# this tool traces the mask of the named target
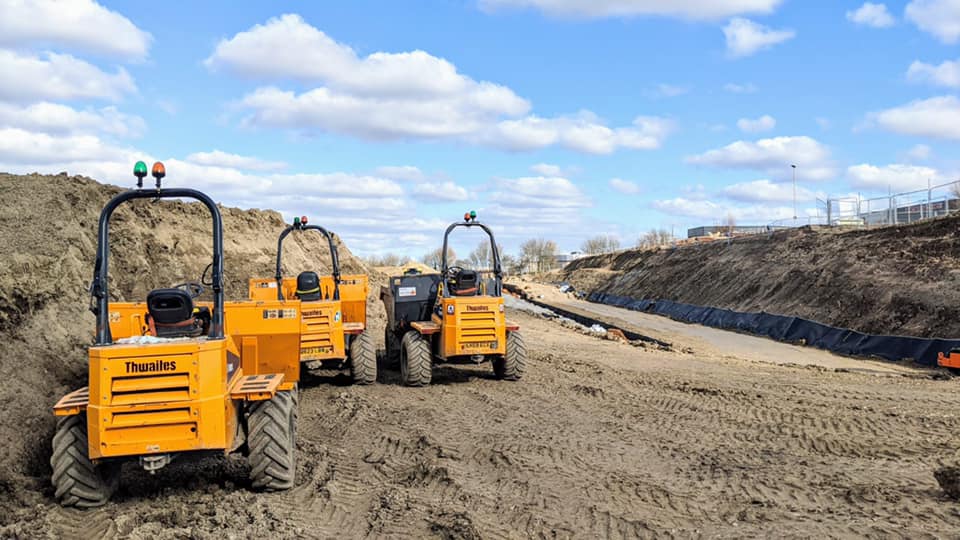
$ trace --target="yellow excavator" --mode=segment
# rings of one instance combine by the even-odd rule
[[[89,348],[88,385],[62,397],[52,410],[59,419],[52,445],[52,480],[56,497],[63,506],[93,507],[105,504],[118,486],[122,463],[133,462],[152,473],[168,465],[173,459],[236,452],[247,455],[253,489],[280,490],[293,487],[296,467],[295,443],[298,401],[299,359],[282,352],[300,347],[300,306],[276,300],[226,302],[223,287],[223,230],[221,214],[215,202],[204,193],[188,188],[161,188],[164,164],[156,162],[151,170],[157,185],[152,189],[142,188],[147,166],[139,161],[133,171],[138,180],[137,189],[122,192],[109,201],[100,214],[96,257],[91,292],[96,321],[95,342]],[[212,261],[198,281],[151,291],[142,302],[112,302],[109,286],[110,217],[123,202],[156,199],[193,199],[205,207],[212,217]],[[196,301],[208,286],[212,289],[213,302]]]
[[[399,359],[402,383],[411,386],[423,386],[431,384],[433,363],[491,362],[494,374],[499,379],[518,381],[526,370],[526,348],[517,324],[506,321],[502,287],[503,276],[500,255],[492,230],[478,221],[476,211],[464,214],[464,221],[451,224],[444,233],[440,274],[421,274],[412,272],[390,278],[389,284],[381,288],[381,297],[388,315],[385,337],[387,358]],[[475,270],[450,264],[447,257],[449,235],[457,228],[479,228],[489,237],[493,266],[492,275],[485,276]]]
[[[354,384],[371,384],[377,380],[376,348],[366,329],[366,301],[368,290],[368,279],[366,275],[341,275],[338,253],[332,234],[323,227],[309,224],[306,216],[294,218],[293,223],[280,233],[277,246],[276,273],[273,279],[256,278],[249,280],[249,296],[251,300],[273,300],[296,306],[301,315],[301,335],[297,350],[285,351],[313,369],[327,371],[348,370]],[[302,271],[296,278],[284,277],[282,271],[283,244],[288,235],[311,230],[318,232],[327,240],[331,257],[331,275],[320,276],[314,271]]]

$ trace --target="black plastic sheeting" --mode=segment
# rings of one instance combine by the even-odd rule
[[[603,293],[594,293],[589,296],[590,301],[638,311],[658,314],[679,321],[764,336],[779,341],[815,347],[844,355],[877,358],[893,361],[914,361],[919,364],[933,366],[937,365],[938,353],[960,348],[960,340],[932,339],[912,337],[871,335],[847,329],[833,327],[802,318],[770,314],[764,312],[750,313],[679,303],[666,300],[641,300]]]

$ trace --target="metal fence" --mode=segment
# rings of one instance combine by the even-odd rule
[[[880,197],[864,198],[858,195],[817,200],[817,215],[774,221],[767,225],[774,229],[815,225],[857,227],[867,227],[902,224],[938,217],[960,209],[960,180],[949,183],[929,186],[928,189],[892,194]]]

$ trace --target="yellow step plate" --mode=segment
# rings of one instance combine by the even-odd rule
[[[272,398],[275,394],[279,385],[283,382],[284,374],[265,374],[245,376],[240,377],[230,388],[230,394],[232,399],[241,399],[251,401],[267,400]]]
[[[68,416],[78,414],[88,406],[89,402],[89,387],[84,387],[66,395],[59,400],[54,407],[54,412],[55,416]]]

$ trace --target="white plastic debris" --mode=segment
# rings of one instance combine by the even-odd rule
[[[589,329],[589,333],[597,335],[606,335],[607,331],[604,327],[598,324],[593,324]]]

